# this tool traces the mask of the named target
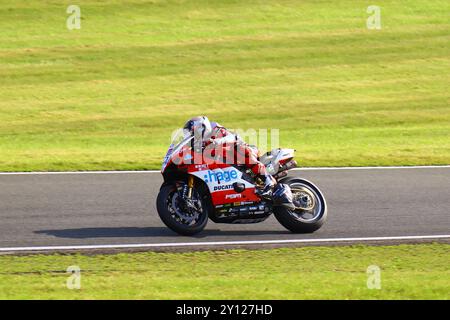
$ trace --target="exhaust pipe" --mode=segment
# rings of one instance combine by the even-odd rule
[[[281,166],[280,167],[279,171],[274,176],[274,178],[278,180],[279,179],[288,175],[287,170],[297,167],[297,162],[294,160],[292,160]]]
[[[277,180],[279,180],[279,179],[284,177],[288,175],[286,174],[288,174],[286,170],[285,171],[281,171],[274,175],[273,177]]]
[[[288,170],[294,168],[298,166],[297,162],[294,160],[292,160],[288,162],[283,166],[282,167],[283,172],[284,170]]]

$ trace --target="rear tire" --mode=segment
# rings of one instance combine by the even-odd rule
[[[188,236],[192,236],[202,231],[205,227],[208,221],[208,207],[203,198],[202,202],[202,208],[204,212],[200,213],[199,220],[195,224],[189,225],[180,222],[175,219],[173,213],[171,213],[169,209],[168,202],[177,190],[174,185],[163,185],[160,190],[157,199],[157,210],[160,217],[164,224],[169,228],[177,233],[181,235]]]
[[[279,223],[289,230],[294,233],[311,233],[319,229],[323,225],[327,218],[327,207],[325,199],[321,191],[312,183],[304,179],[296,178],[286,178],[279,182],[289,185],[291,189],[300,188],[304,188],[310,191],[312,195],[314,195],[316,203],[319,207],[317,207],[317,211],[311,219],[307,219],[301,218],[302,210],[291,210],[281,206],[273,207],[274,214]]]

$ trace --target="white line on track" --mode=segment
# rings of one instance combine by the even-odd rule
[[[381,166],[359,167],[303,167],[291,169],[293,171],[305,171],[328,170],[377,170],[400,169],[429,169],[450,168],[450,165],[437,165],[435,166]],[[136,170],[134,171],[72,171],[50,172],[0,172],[0,175],[47,175],[70,174],[116,174],[145,173],[160,173],[160,170]]]
[[[145,248],[161,248],[170,247],[174,248],[181,247],[201,247],[222,246],[245,245],[285,244],[306,243],[328,243],[351,242],[389,241],[410,240],[445,239],[449,239],[450,235],[426,235],[424,236],[403,236],[381,237],[340,238],[299,239],[277,240],[261,240],[239,241],[196,242],[168,243],[133,244],[92,245],[64,246],[52,246],[22,247],[0,248],[0,252],[13,252],[36,251],[88,250],[97,249],[122,249]]]

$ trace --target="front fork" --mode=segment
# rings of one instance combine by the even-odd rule
[[[188,178],[188,187],[186,197],[187,195],[187,199],[191,199],[192,195],[192,191],[194,186],[194,177],[191,175],[189,175]]]
[[[187,208],[191,209],[195,211],[198,211],[198,208],[197,201],[194,201],[193,197],[192,199],[194,184],[194,177],[191,175],[188,176],[187,186],[185,186],[184,195],[185,205],[186,203]]]

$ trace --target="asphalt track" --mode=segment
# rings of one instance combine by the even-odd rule
[[[292,171],[291,175],[300,176],[315,182],[324,193],[328,204],[328,221],[320,230],[312,234],[293,234],[286,230],[272,217],[262,223],[242,225],[215,224],[210,221],[204,232],[194,237],[181,237],[166,228],[159,219],[155,206],[156,197],[162,180],[160,174],[153,172],[125,172],[68,174],[0,174],[0,252],[38,249],[44,247],[60,249],[69,248],[115,248],[144,247],[153,248],[174,246],[209,247],[214,245],[251,244],[330,243],[341,240],[347,242],[362,242],[371,240],[402,242],[412,240],[450,238],[450,167],[418,168],[388,168],[384,169],[368,168],[354,170],[348,169],[304,170]]]

